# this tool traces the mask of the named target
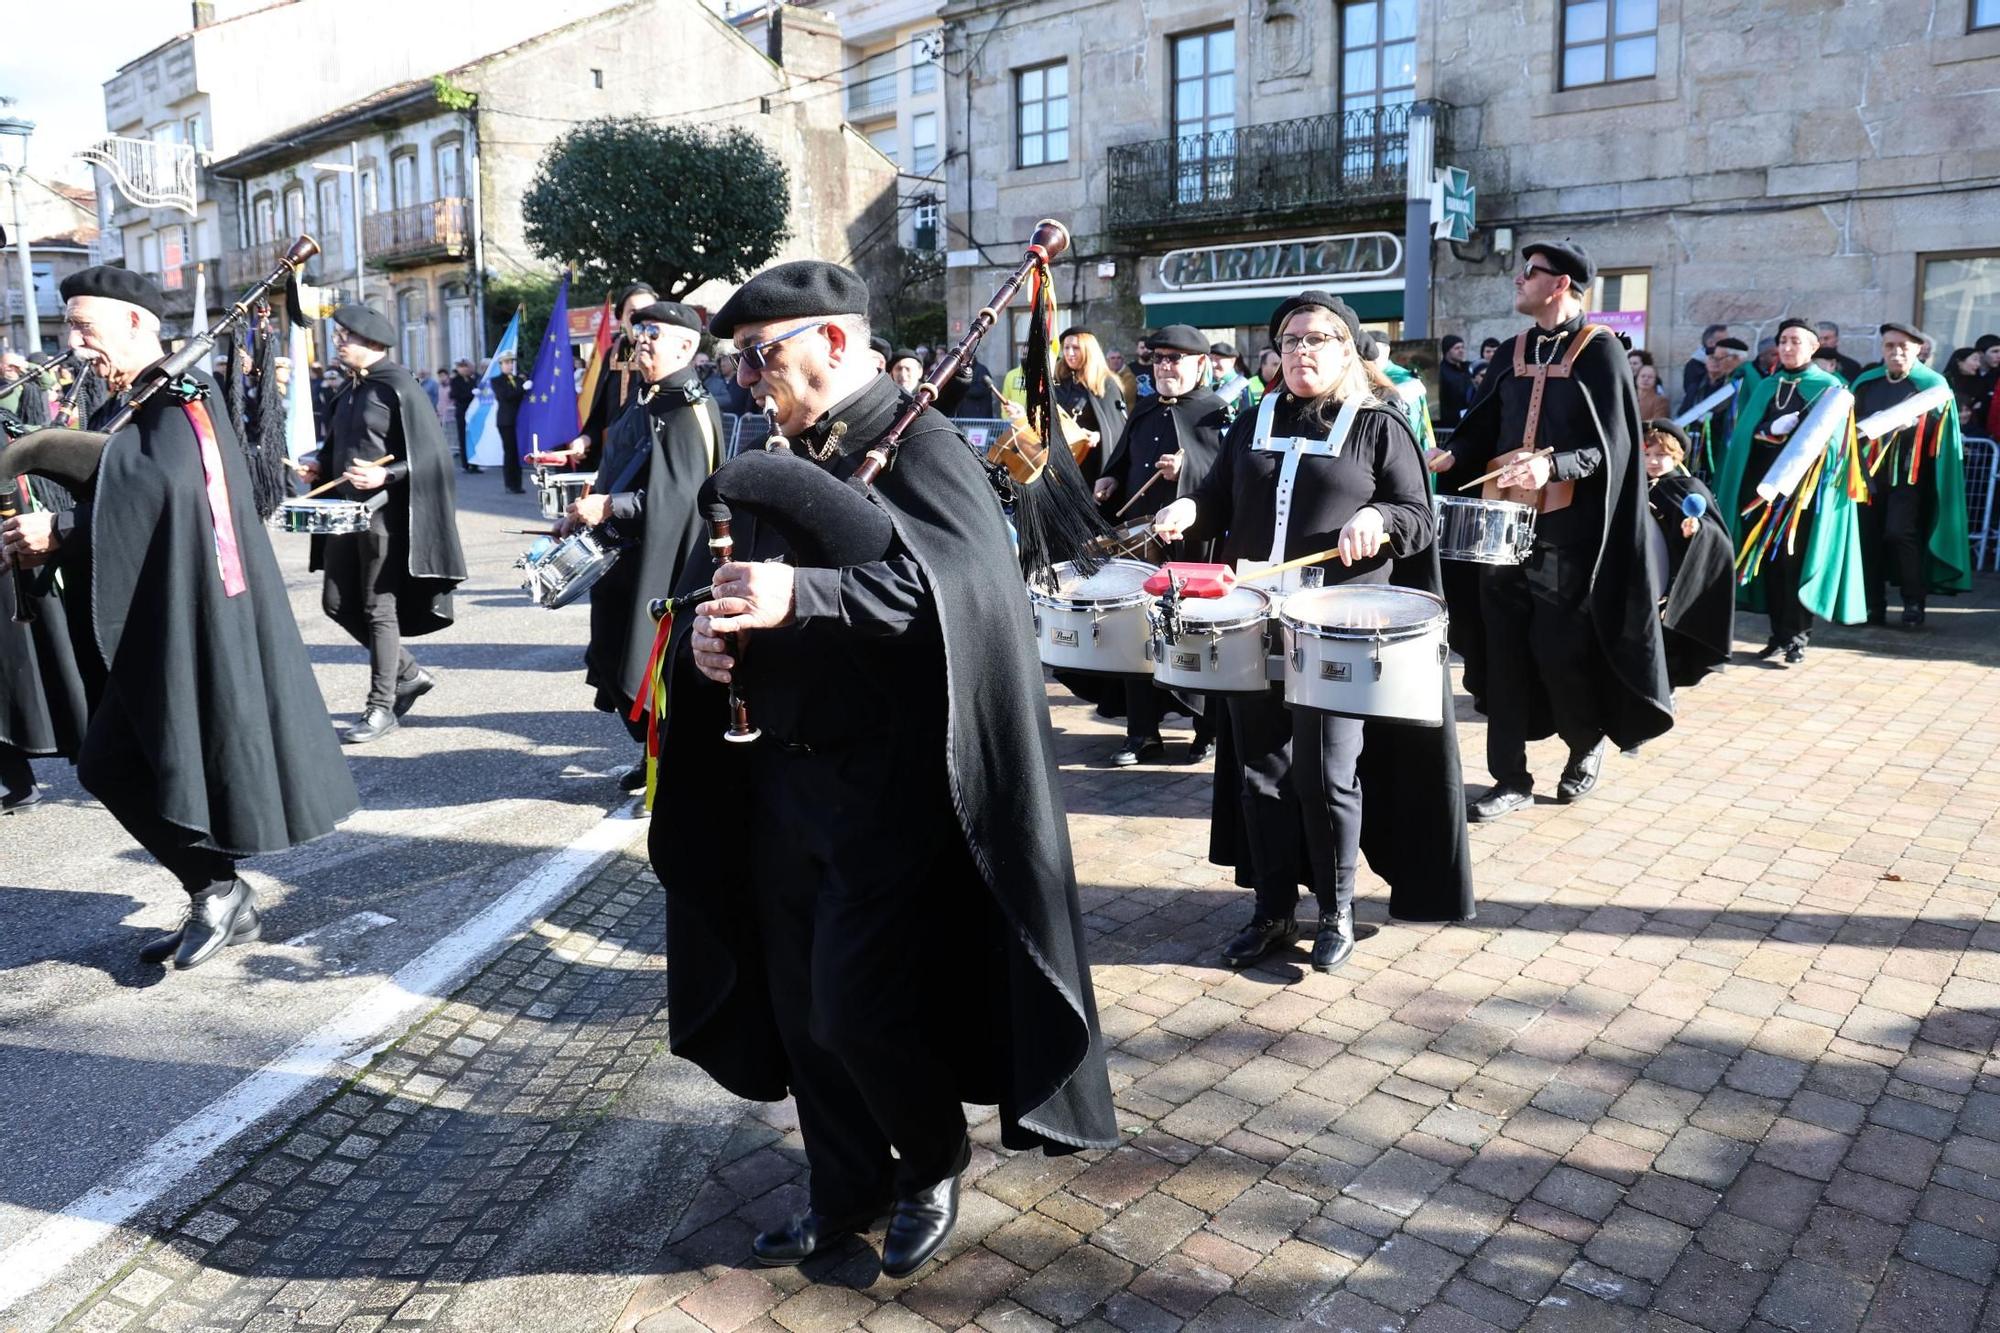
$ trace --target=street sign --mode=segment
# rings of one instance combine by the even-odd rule
[[[1443,171],[1440,183],[1440,203],[1435,224],[1435,233],[1440,238],[1456,242],[1468,241],[1476,221],[1476,191],[1467,172],[1463,168],[1447,167]]]

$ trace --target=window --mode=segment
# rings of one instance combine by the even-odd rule
[[[464,193],[461,167],[462,159],[462,143],[456,139],[437,145],[435,171],[437,186],[437,197],[444,199],[461,197]]]
[[[419,202],[418,191],[417,161],[413,151],[392,158],[392,209],[401,209],[409,207]]]
[[[337,238],[343,230],[343,216],[340,203],[340,190],[337,178],[324,176],[316,182],[317,221],[319,229],[317,236],[330,259],[338,247]]]
[[[1938,355],[1947,355],[1952,348],[1973,345],[1978,337],[2000,328],[2000,249],[1919,256],[1917,324],[1937,340]]]
[[[1363,111],[1389,105],[1406,104],[1414,99],[1416,56],[1416,0],[1349,0],[1341,6],[1342,60],[1340,90],[1342,111]]]
[[[1229,196],[1233,192],[1235,163],[1234,124],[1235,48],[1233,27],[1172,37],[1172,120],[1176,142],[1176,197],[1184,204]]]
[[[893,163],[900,163],[899,153],[900,137],[898,128],[894,125],[890,125],[868,133],[867,137],[872,145]]]
[[[897,49],[893,48],[867,57],[848,72],[847,107],[850,118],[874,108],[892,106],[897,98]]]
[[[604,73],[602,68],[592,68],[590,72],[592,80],[593,88],[599,90],[603,89],[605,85],[604,78]]]
[[[1657,0],[1564,0],[1562,22],[1562,52],[1561,87],[1568,88],[1647,78],[1655,76],[1658,17]]]
[[[413,369],[427,365],[427,344],[425,324],[425,296],[421,287],[400,292],[396,298],[401,337],[400,354],[403,365]]]
[[[937,86],[936,52],[942,43],[942,31],[932,31],[912,38],[909,45],[911,66],[911,93],[920,95],[934,91]]]
[[[924,112],[913,116],[911,122],[911,155],[910,170],[919,175],[928,174],[934,170],[938,161],[937,130],[937,115],[933,112]]]
[[[1996,27],[2000,27],[2000,0],[1970,0],[1971,6],[1969,29],[1974,30]]]
[[[1591,318],[1630,338],[1634,348],[1644,349],[1647,344],[1647,316],[1650,292],[1650,270],[1602,271],[1584,295],[1585,307]]]
[[[916,197],[912,216],[914,249],[932,251],[939,249],[940,225],[940,207],[935,195],[926,194]]]
[[[295,185],[287,188],[283,196],[284,236],[288,238],[297,236],[307,231],[305,211],[305,193],[303,187]]]
[[[161,248],[160,286],[169,291],[179,291],[191,287],[192,275],[191,271],[192,257],[187,250],[187,227],[179,225],[162,228],[158,234]]]
[[[255,199],[253,205],[253,242],[269,242],[275,239],[277,232],[277,216],[275,199],[268,193],[261,193]]]
[[[1017,167],[1030,167],[1068,160],[1069,92],[1066,61],[1015,71]]]
[[[376,172],[371,168],[359,171],[359,182],[361,207],[364,214],[372,214],[378,211],[378,193]]]
[[[196,113],[185,118],[182,124],[182,133],[184,141],[199,152],[207,151],[202,115]]]

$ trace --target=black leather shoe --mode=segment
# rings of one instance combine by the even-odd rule
[[[414,676],[405,681],[399,681],[396,685],[393,708],[394,715],[399,719],[407,713],[418,699],[436,687],[437,680],[427,669],[419,668]]]
[[[955,1224],[958,1210],[960,1178],[955,1174],[911,1197],[898,1200],[893,1208],[883,1244],[881,1271],[890,1278],[901,1279],[914,1273],[932,1257],[948,1238]]]
[[[1330,973],[1338,969],[1352,955],[1355,945],[1355,937],[1352,908],[1348,905],[1339,908],[1329,917],[1322,918],[1315,939],[1312,951],[1312,968],[1323,973]]]
[[[1115,767],[1128,767],[1148,762],[1157,762],[1165,756],[1165,745],[1158,737],[1136,742],[1129,739],[1124,747],[1113,755],[1110,762]]]
[[[644,760],[620,775],[619,784],[621,790],[627,792],[636,792],[644,790],[646,783],[646,766]]]
[[[1903,627],[1912,629],[1923,627],[1926,619],[1926,608],[1922,603],[1905,605],[1901,614],[1901,622]]]
[[[1470,806],[1469,817],[1474,822],[1485,822],[1495,820],[1533,803],[1532,784],[1501,782]]]
[[[1763,661],[1769,660],[1787,649],[1787,644],[1783,641],[1774,638],[1755,654],[1756,660]]]
[[[1561,776],[1557,791],[1558,803],[1572,803],[1581,799],[1592,791],[1598,783],[1607,743],[1601,739],[1581,756],[1573,753]]]
[[[12,814],[38,805],[43,799],[38,787],[32,784],[24,789],[0,795],[0,814]]]
[[[191,969],[206,961],[227,946],[257,939],[261,933],[261,922],[255,909],[253,892],[239,878],[227,893],[207,897],[192,906],[174,957],[174,966],[181,971]]]
[[[142,962],[151,965],[163,964],[174,957],[179,949],[185,934],[188,917],[193,914],[194,908],[190,906],[180,925],[173,931],[149,942],[141,948],[138,956]],[[253,894],[252,906],[245,912],[241,913],[228,941],[230,945],[253,941],[261,936],[261,916],[255,907]]]
[[[1794,640],[1785,646],[1783,652],[1783,659],[1786,665],[1797,665],[1803,663],[1806,645],[1803,640]]]
[[[354,745],[372,742],[399,729],[400,724],[395,713],[388,709],[378,707],[367,709],[360,721],[342,734],[343,743]]]
[[[1204,762],[1211,756],[1214,747],[1212,740],[1199,738],[1190,742],[1186,761],[1190,764],[1198,764]]]
[[[1299,931],[1296,921],[1291,917],[1276,919],[1260,916],[1254,916],[1248,926],[1226,944],[1223,953],[1225,961],[1235,967],[1244,967],[1256,963],[1277,949],[1289,946],[1298,939]]]
[[[794,1215],[784,1226],[758,1234],[752,1241],[753,1256],[761,1265],[777,1267],[797,1265],[848,1236],[866,1229],[876,1217],[888,1210],[877,1208],[856,1216],[831,1219],[813,1210]]]

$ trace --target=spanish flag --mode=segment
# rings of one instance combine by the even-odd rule
[[[595,331],[593,348],[577,398],[579,433],[588,417],[600,379],[611,355],[616,332],[616,324],[608,295],[600,311]]]

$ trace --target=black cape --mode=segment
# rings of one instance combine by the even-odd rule
[[[403,573],[395,590],[400,636],[411,638],[433,633],[454,623],[453,590],[467,575],[457,528],[453,458],[434,409],[408,369],[386,359],[376,363],[337,396],[327,442],[321,452],[321,475],[328,480],[351,464],[392,454],[391,482],[374,495],[386,494],[385,517],[392,544],[390,562]],[[313,536],[308,568],[323,570],[325,537]],[[371,495],[343,485],[329,494],[367,501]]]
[[[1650,483],[1649,511],[1662,537],[1668,563],[1660,585],[1667,588],[1662,622],[1669,681],[1676,689],[1690,687],[1727,664],[1733,650],[1735,596],[1734,547],[1714,496],[1700,480],[1678,471]],[[1682,536],[1683,504],[1689,495],[1699,495],[1706,505],[1693,538]]]
[[[1173,437],[1184,458],[1172,497],[1162,495],[1158,485],[1136,504],[1127,519],[1164,506],[1169,499],[1192,495],[1221,454],[1223,438],[1231,423],[1229,409],[1220,397],[1202,387],[1169,403],[1155,395],[1140,398],[1103,460],[1099,475],[1120,477],[1135,431],[1152,428],[1152,417],[1162,412],[1171,423]],[[1132,498],[1121,487],[1103,507],[1107,520]],[[1208,556],[1190,551],[1175,555],[1176,559],[1203,560]],[[1159,505],[1152,504],[1156,496],[1160,497]]]
[[[15,623],[17,579],[11,574],[0,575],[0,742],[30,755],[75,758],[88,721],[86,693],[69,636],[62,593],[67,583],[53,567],[29,572],[26,582],[35,618],[28,626]],[[27,478],[27,484],[36,506],[59,511],[71,507],[66,491],[45,479]],[[0,451],[9,445],[5,435],[0,433]]]
[[[1444,725],[1436,728],[1367,721],[1357,771],[1363,792],[1361,849],[1368,863],[1390,886],[1389,916],[1408,922],[1471,921],[1476,911],[1463,783],[1449,671],[1440,671]],[[1222,710],[1217,732],[1209,860],[1233,868],[1238,886],[1254,887],[1253,864],[1241,821],[1241,769],[1226,708]],[[1386,406],[1359,413],[1350,447],[1406,447],[1421,469],[1423,452],[1400,408]],[[1388,558],[1388,583],[1443,595],[1435,540],[1404,556]],[[1255,416],[1240,418],[1230,435],[1228,450],[1247,450],[1254,435]],[[1300,848],[1298,864],[1312,868],[1302,824],[1296,831]],[[1288,549],[1297,546],[1301,534],[1288,527]]]
[[[649,401],[642,396],[610,428],[593,493],[613,495],[612,516],[598,531],[621,554],[590,592],[590,639],[586,654],[586,682],[597,691],[597,707],[626,714],[637,699],[655,634],[655,622],[647,609],[651,600],[671,593],[691,558],[705,548],[706,531],[697,512],[695,494],[725,449],[719,411],[691,367],[668,377]]]
[[[1602,450],[1603,527],[1587,601],[1598,643],[1610,671],[1602,728],[1621,749],[1632,749],[1672,728],[1673,708],[1658,610],[1659,592],[1648,555],[1646,492],[1639,442],[1642,438],[1636,391],[1624,349],[1615,337],[1600,333],[1578,356],[1570,380],[1549,379],[1536,438],[1538,447],[1573,448],[1576,441],[1592,441]],[[1490,460],[1520,447],[1518,438],[1503,438],[1503,415],[1520,417],[1531,386],[1513,374],[1515,342],[1530,335],[1525,331],[1502,344],[1489,365],[1485,389],[1456,428],[1449,447],[1455,466],[1439,479],[1439,495],[1476,494],[1458,489],[1492,468]],[[1464,683],[1476,706],[1485,712],[1486,637],[1478,592],[1478,564],[1449,560],[1443,564],[1445,592],[1452,608],[1451,647],[1464,659]],[[1547,697],[1537,681],[1526,734],[1537,740],[1555,733]]]
[[[941,655],[932,678],[945,681],[949,797],[965,839],[963,877],[937,885],[938,939],[964,957],[959,1064],[961,1101],[1000,1106],[1005,1145],[1060,1150],[1114,1146],[1119,1139],[1085,951],[1075,874],[1029,609],[1000,506],[980,462],[948,419],[926,410],[904,435],[902,451],[868,498],[888,512],[901,545],[919,563],[939,619]],[[668,701],[650,846],[652,863],[668,893],[670,1046],[740,1097],[769,1101],[787,1096],[790,1074],[771,1011],[761,946],[740,900],[744,748],[722,742],[726,690],[696,673],[686,647],[692,609],[673,626]],[[826,466],[849,475],[906,401],[885,374],[842,406],[845,450]],[[736,536],[741,550],[755,549],[757,522],[739,518]],[[696,562],[681,581],[690,587],[710,574]]]
[[[78,640],[94,649],[97,660],[85,675],[102,681],[77,763],[80,783],[102,799],[142,800],[164,819],[199,836],[197,845],[236,856],[275,852],[323,835],[357,807],[359,800],[311,668],[266,531],[255,516],[250,476],[212,379],[193,377],[206,390],[247,587],[233,598],[223,590],[197,437],[183,404],[165,392],[155,394],[105,447],[88,505],[79,505],[79,527],[89,539],[56,563],[72,580],[66,604]]]
[[[1082,425],[1098,435],[1097,443],[1080,462],[1079,467],[1086,481],[1094,482],[1101,473],[1106,456],[1122,437],[1126,427],[1127,413],[1120,386],[1114,377],[1107,377],[1103,393],[1094,393],[1081,379],[1059,380],[1054,390],[1059,405]]]

